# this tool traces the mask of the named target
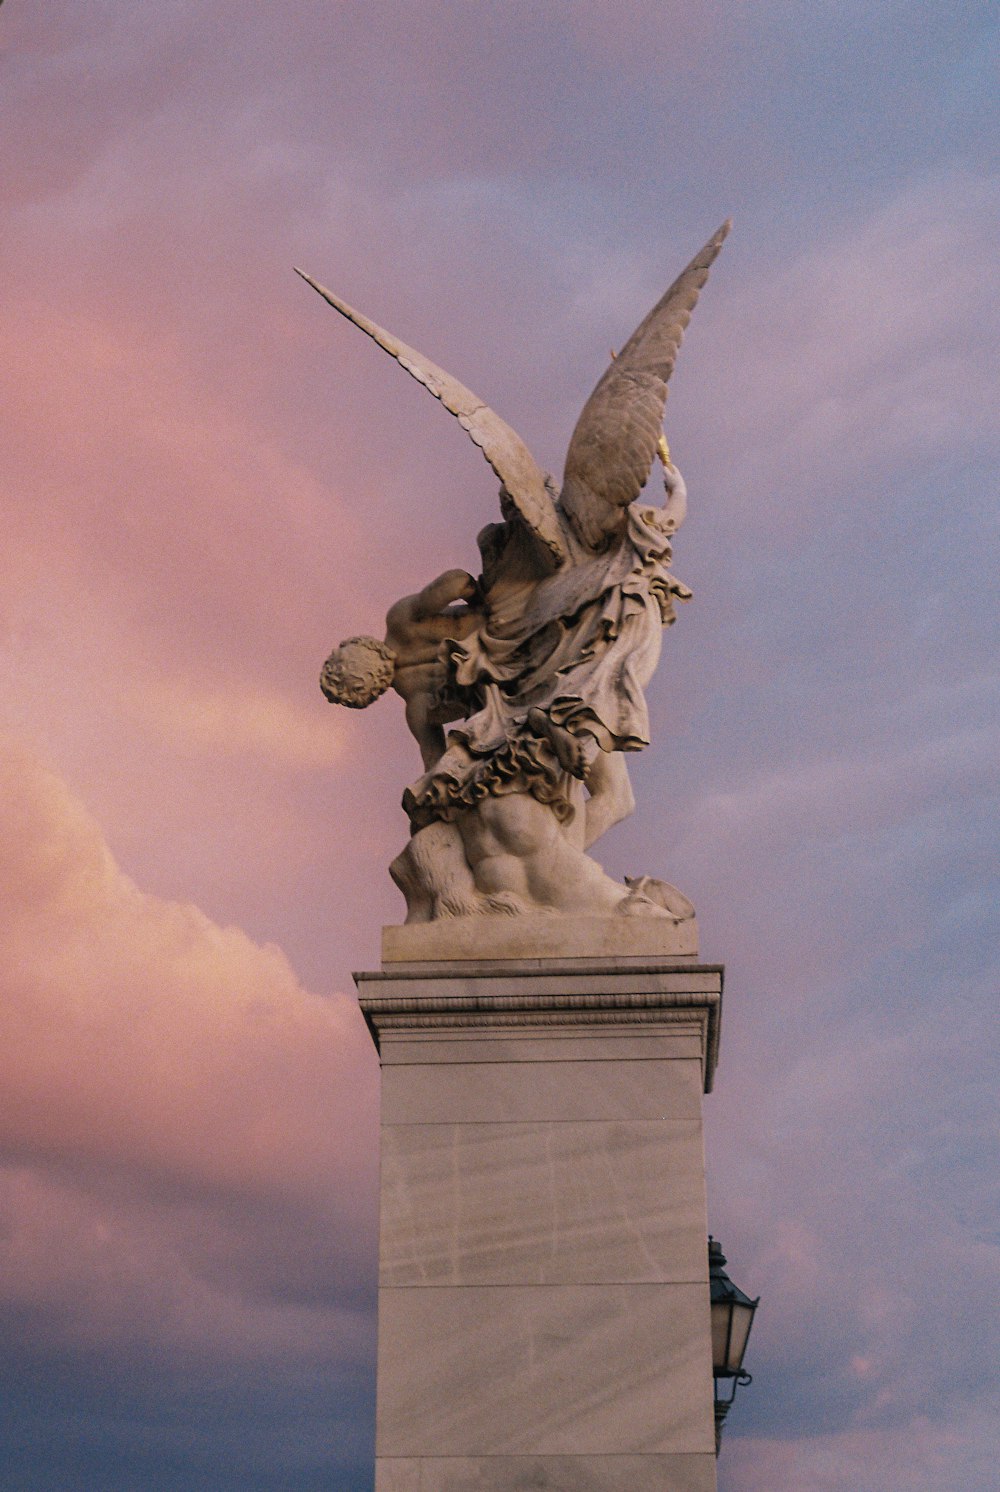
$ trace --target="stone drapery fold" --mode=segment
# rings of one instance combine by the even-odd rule
[[[462,641],[448,640],[441,647],[447,675],[445,693],[462,701],[468,717],[449,733],[447,750],[435,766],[407,789],[402,802],[415,830],[435,820],[448,820],[486,797],[526,791],[550,806],[563,823],[573,818],[572,779],[557,757],[550,739],[528,723],[529,712],[540,710],[554,726],[578,737],[590,736],[603,752],[640,750],[649,743],[649,723],[644,691],[658,663],[662,627],[674,620],[673,597],[691,594],[668,571],[672,547],[661,526],[662,509],[634,504],[614,550],[595,555],[584,550],[569,567],[537,581],[512,618],[502,605],[491,609],[489,593],[482,625]]]

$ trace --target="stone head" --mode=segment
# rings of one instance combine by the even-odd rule
[[[323,693],[330,702],[342,704],[350,708],[365,708],[384,693],[393,681],[395,652],[383,642],[371,636],[359,636],[343,640],[326,660],[321,673],[320,684]]]

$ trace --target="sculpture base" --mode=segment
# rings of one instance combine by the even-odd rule
[[[659,955],[626,944],[613,954],[583,956],[564,919],[543,919],[563,932],[561,957],[550,946],[518,958],[494,959],[495,945],[479,946],[485,957],[442,952],[445,924],[387,929],[383,971],[357,976],[362,1008],[380,1050],[383,1078],[376,1492],[508,1492],[527,1487],[563,1492],[715,1492],[715,1468],[701,1098],[712,1079],[718,1042],[722,971],[687,954]],[[641,936],[641,919],[620,919]]]
[[[385,927],[382,933],[382,963],[493,960],[565,959],[571,951],[573,958],[600,959],[696,958],[698,949],[697,923],[693,917],[677,923],[668,917],[622,916],[600,917],[549,916],[492,917],[472,916]]]

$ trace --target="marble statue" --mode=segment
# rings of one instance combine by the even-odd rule
[[[691,592],[670,573],[671,539],[685,516],[688,494],[661,431],[667,390],[683,334],[730,224],[726,222],[671,286],[609,365],[584,407],[570,441],[561,489],[536,463],[516,432],[458,381],[298,270],[324,299],[389,353],[455,415],[499,476],[501,520],[480,532],[481,576],[453,569],[389,609],[384,640],[358,636],[342,642],[325,663],[320,684],[328,700],[363,709],[390,686],[400,694],[425,770],[403,793],[412,836],[390,870],[407,900],[408,923],[467,916],[546,914],[691,918],[692,904],[675,888],[648,876],[618,884],[586,853],[598,838],[635,808],[624,755],[650,742],[644,691],[658,664],[662,629],[675,620],[675,602],[689,599]],[[661,507],[637,502],[659,456],[666,497]]]

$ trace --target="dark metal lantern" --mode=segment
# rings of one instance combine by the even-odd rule
[[[759,1298],[753,1300],[732,1283],[725,1271],[726,1258],[718,1241],[710,1236],[708,1243],[716,1450],[718,1456],[723,1423],[734,1399],[736,1387],[748,1385],[752,1380],[741,1366]]]

